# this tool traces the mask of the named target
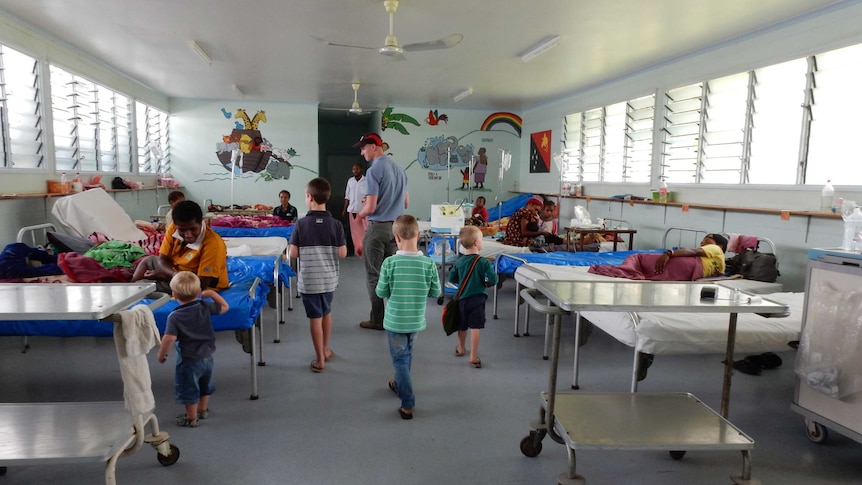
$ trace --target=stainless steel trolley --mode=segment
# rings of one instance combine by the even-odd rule
[[[168,441],[169,435],[159,429],[158,420],[151,410],[147,413],[133,413],[126,409],[123,401],[111,402],[53,403],[0,403],[0,428],[4,437],[0,442],[0,474],[6,473],[6,466],[92,462],[106,462],[105,481],[107,485],[116,484],[115,467],[119,457],[134,453],[146,442],[157,450],[159,463],[166,466],[174,464],[179,459],[179,449]],[[111,318],[115,313],[142,299],[155,290],[155,283],[137,284],[0,284],[0,320],[90,320]],[[166,294],[150,306],[160,306],[170,299]],[[150,433],[145,432],[145,425],[150,425]]]
[[[576,473],[576,449],[624,450],[668,450],[674,459],[680,459],[688,449],[739,450],[743,456],[742,474],[731,478],[738,484],[754,484],[760,482],[751,478],[751,452],[755,442],[726,419],[728,413],[737,313],[788,314],[788,306],[763,299],[748,301],[748,295],[734,302],[730,288],[718,287],[715,299],[701,299],[701,292],[706,285],[693,283],[643,282],[629,280],[583,282],[538,280],[536,288],[549,299],[552,305],[542,304],[526,291],[520,293],[533,309],[553,316],[553,334],[548,392],[542,393],[539,419],[531,433],[520,442],[523,455],[534,457],[541,452],[543,439],[546,433],[556,442],[567,445],[569,469],[557,479],[559,484],[585,484],[584,478]],[[578,312],[585,310],[599,311],[611,310],[617,311],[707,312],[730,314],[720,415],[689,393],[556,393],[562,315],[576,312],[575,335],[579,333],[580,320]]]

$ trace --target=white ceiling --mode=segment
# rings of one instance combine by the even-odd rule
[[[390,105],[435,106],[520,111],[642,69],[818,10],[838,0],[402,0],[394,19],[394,32],[401,45],[433,40],[455,33],[463,34],[463,41],[451,49],[405,53],[405,60],[398,63],[371,50],[329,46],[312,38],[319,37],[335,43],[382,46],[390,25],[382,0],[78,0],[0,0],[0,11],[52,35],[169,97],[212,99],[238,99],[231,87],[235,83],[249,100],[316,103],[323,107],[349,108],[353,101],[351,82],[360,82],[359,102],[365,109]],[[526,65],[518,55],[550,35],[562,35],[560,45]],[[210,67],[189,48],[190,40],[196,40],[214,59]],[[473,94],[456,104],[453,95],[472,87]]]

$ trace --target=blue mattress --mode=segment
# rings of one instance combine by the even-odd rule
[[[289,240],[293,230],[293,225],[289,226],[282,226],[258,228],[224,227],[212,227],[212,229],[222,237],[268,237],[273,236],[278,237],[282,237]]]
[[[227,263],[229,278],[231,285],[250,285],[258,276],[264,284],[274,284],[274,274],[275,256],[228,256]],[[289,278],[296,276],[296,274],[285,259],[279,259],[279,282],[285,287],[289,287]]]
[[[666,249],[654,249],[650,250],[615,251],[607,252],[565,252],[535,253],[511,255],[502,254],[497,256],[495,260],[495,268],[499,274],[514,274],[516,269],[525,261],[529,263],[542,263],[563,266],[620,265],[627,256],[637,253],[661,253]]]
[[[498,220],[502,217],[511,217],[517,210],[526,206],[526,203],[534,194],[520,194],[502,202],[502,211],[496,204],[492,206],[486,206],[488,213],[488,221],[494,221]]]
[[[94,320],[32,320],[30,321],[0,321],[0,335],[15,335],[73,337],[87,336],[100,337],[112,337],[114,323]],[[215,331],[244,330],[252,327],[266,302],[266,298],[269,288],[265,285],[258,285],[253,299],[249,294],[250,285],[237,285],[220,292],[230,305],[228,312],[211,317]],[[160,333],[164,332],[168,315],[179,304],[174,299],[153,311]],[[145,304],[151,300],[141,300]]]

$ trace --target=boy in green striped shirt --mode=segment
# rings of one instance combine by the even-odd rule
[[[401,215],[394,222],[392,228],[398,248],[396,254],[385,259],[381,268],[375,294],[387,300],[383,325],[387,333],[389,347],[395,372],[394,379],[389,382],[389,387],[402,400],[398,411],[402,419],[412,419],[415,400],[410,373],[412,362],[413,344],[418,333],[426,328],[425,312],[427,299],[440,296],[441,290],[437,268],[433,261],[418,250],[419,228],[417,220],[412,215]]]

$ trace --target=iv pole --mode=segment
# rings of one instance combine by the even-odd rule
[[[451,156],[450,152],[451,148],[447,148],[447,204],[449,204],[451,200],[450,197],[451,173]]]

